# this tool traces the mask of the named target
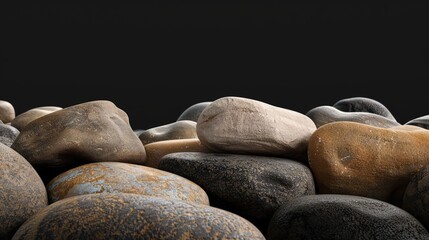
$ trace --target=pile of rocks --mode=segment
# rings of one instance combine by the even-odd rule
[[[341,100],[331,106],[320,106],[304,114],[251,99],[236,97],[224,97],[214,101],[195,104],[184,111],[174,123],[145,130],[133,130],[130,125],[128,115],[109,101],[93,101],[63,108],[51,106],[31,109],[16,116],[13,105],[5,101],[0,101],[0,229],[0,239],[429,239],[429,156],[429,115],[400,124],[383,104],[369,98],[350,98]]]

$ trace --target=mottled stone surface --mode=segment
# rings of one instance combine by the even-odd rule
[[[31,165],[21,156],[15,151],[1,143],[0,144],[0,227],[0,239],[10,239],[21,224],[40,210],[48,205],[48,200],[46,190],[44,184]]]
[[[179,200],[193,202],[195,203],[209,205],[209,200],[207,195],[203,189],[194,183],[180,176],[167,172],[148,167],[125,163],[109,162],[102,162],[83,165],[68,171],[54,178],[47,186],[49,199],[51,203],[69,197],[86,194],[99,193],[129,193],[145,195],[156,197],[161,197],[173,200]]]
[[[424,116],[411,120],[404,125],[412,125],[427,129],[429,129],[429,115],[425,115],[427,116]]]
[[[146,161],[144,165],[154,168],[158,168],[158,166],[162,157],[168,154],[179,152],[213,152],[205,146],[201,144],[201,142],[197,139],[188,139],[174,140],[162,141],[149,144],[144,146],[146,150],[147,156]]]
[[[330,106],[321,106],[313,109],[309,111],[306,115],[313,120],[317,127],[320,127],[328,123],[334,122],[345,121],[355,122],[383,128],[388,128],[401,125],[395,121],[379,115],[371,113],[365,112],[344,112]]]
[[[32,165],[66,165],[76,161],[89,162],[115,162],[144,163],[145,157],[145,150],[142,144],[131,128],[129,122],[127,114],[112,103],[108,101],[94,101],[76,105],[48,114],[29,123],[22,131],[11,147],[25,157]]]
[[[178,121],[185,120],[189,120],[197,122],[199,117],[201,113],[208,105],[212,103],[213,102],[202,102],[193,105],[189,107],[181,114],[177,120]]]
[[[279,208],[274,215],[270,223],[267,239],[270,240],[338,240],[356,240],[367,239],[390,240],[429,239],[429,235],[425,228],[412,216],[408,213],[399,208],[384,202],[373,199],[355,196],[337,195],[321,195],[305,196],[295,199]]]
[[[15,117],[15,110],[12,104],[6,101],[0,100],[0,121],[7,123],[11,122]]]
[[[353,98],[349,98],[343,99],[337,102],[332,106],[336,108],[337,109],[346,112],[366,112],[376,114],[387,118],[393,121],[397,121],[396,120],[387,107],[386,107],[381,103],[373,99],[368,98],[364,97],[351,97]]]
[[[429,165],[428,165],[413,176],[405,191],[402,208],[410,213],[414,216],[429,230]]]
[[[429,131],[424,129],[411,131],[405,130],[379,128],[352,122],[337,122],[322,126],[311,137],[309,145],[309,163],[315,178],[317,187],[320,193],[341,194],[347,194],[368,197],[389,202],[400,203],[405,188],[414,174],[429,163]]]
[[[212,206],[222,208],[238,214],[248,219],[265,231],[265,228],[274,212],[280,205],[302,195],[313,194],[315,193],[313,178],[309,169],[304,165],[298,162],[280,158],[245,155],[222,154],[206,153],[175,153],[164,156],[159,166],[160,169],[180,175],[194,182],[200,186],[208,193]]]
[[[212,149],[220,152],[239,153],[274,156],[280,156],[305,159],[308,142],[311,135],[316,129],[316,127],[311,119],[301,113],[277,107],[255,100],[237,97],[225,97],[217,100],[210,104],[201,114],[197,123],[197,133],[200,140],[203,144]]]
[[[169,200],[134,194],[91,194],[68,198],[57,202],[44,209],[20,227],[13,240],[52,239],[185,239],[244,239],[255,240],[264,239],[263,235],[250,223],[237,215],[209,206]]]
[[[2,143],[7,146],[10,147],[20,133],[19,130],[18,130],[12,126],[1,123],[0,124],[0,143]]]
[[[39,107],[31,109],[23,113],[22,113],[15,117],[15,119],[11,122],[12,126],[13,126],[19,130],[23,129],[27,124],[34,120],[51,113],[62,109],[61,107],[49,106],[45,106],[43,107]]]
[[[183,121],[179,121],[169,124],[152,128],[140,133],[139,138],[144,145],[146,145],[155,142],[167,140],[186,139],[197,138],[196,127],[196,122],[192,121],[185,120]]]

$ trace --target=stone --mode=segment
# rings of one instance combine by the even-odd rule
[[[334,122],[347,121],[360,123],[378,127],[387,128],[397,126],[401,125],[395,121],[391,120],[387,118],[376,114],[365,112],[344,112],[330,106],[319,106],[309,111],[306,115],[313,120],[318,128],[328,123]]]
[[[127,114],[109,101],[92,101],[68,107],[58,111],[49,114],[35,120],[26,125],[13,144],[12,147],[33,165],[56,166],[62,166],[71,164],[78,161],[83,163],[92,162],[124,162],[140,164],[144,163],[145,157],[145,151],[144,147],[138,138],[134,133],[130,126]]]
[[[32,121],[46,115],[51,113],[62,109],[61,107],[49,106],[45,106],[43,107],[39,107],[31,109],[23,113],[22,113],[15,117],[15,119],[11,122],[12,126],[13,126],[19,130],[21,130],[28,124]]]
[[[349,98],[343,99],[337,102],[332,106],[335,107],[335,108],[344,112],[366,112],[376,114],[387,118],[393,121],[397,121],[396,120],[387,107],[386,107],[381,103],[373,99],[368,98],[364,97],[351,97],[353,98]]]
[[[120,194],[94,194],[84,195],[67,198],[52,204],[38,213],[21,226],[14,236],[12,240],[59,239],[242,239],[261,240],[265,239],[261,232],[246,220],[234,214],[209,206],[134,194]]]
[[[425,115],[427,116],[423,116],[409,121],[404,125],[410,125],[417,126],[422,128],[429,129],[429,115]]]
[[[46,190],[42,181],[34,169],[25,159],[12,149],[0,143],[0,226],[0,239],[11,239],[13,235],[20,225],[26,221],[30,217],[48,205],[48,199]]]
[[[428,165],[414,175],[406,188],[403,199],[403,203],[402,208],[410,213],[414,216],[429,230],[429,165]]]
[[[213,102],[200,102],[189,107],[181,114],[177,120],[177,121],[188,120],[192,121],[197,122],[199,117],[202,112],[208,105],[212,103]]]
[[[159,168],[166,171],[171,172],[184,177],[194,182],[203,188],[207,192],[212,206],[227,210],[237,214],[249,220],[265,232],[269,221],[277,208],[281,205],[297,197],[304,195],[315,194],[314,182],[310,169],[304,165],[298,162],[281,158],[246,155],[223,154],[207,153],[195,153],[185,152],[183,153],[175,153],[164,156],[161,160]]]
[[[334,194],[344,194],[368,197],[400,205],[404,191],[412,176],[429,163],[429,131],[424,129],[411,131],[392,128],[388,129],[350,122],[337,122],[324,125],[317,130],[312,136],[309,143],[309,164],[315,178],[319,193]]]
[[[183,139],[187,139],[198,138],[196,131],[196,122],[187,120],[179,121],[173,123],[160,126],[152,128],[140,133],[139,138],[144,145],[146,145],[155,142],[167,140]]]
[[[202,204],[209,205],[209,200],[207,195],[203,189],[194,183],[180,176],[160,170],[148,167],[133,164],[113,162],[101,162],[99,163],[85,164],[61,174],[53,179],[47,186],[49,199],[51,203],[70,197],[84,194],[103,193],[131,193],[165,198],[175,200],[187,201]]]
[[[139,137],[141,133],[142,133],[146,130],[138,129],[134,129],[133,132]]]
[[[276,212],[271,220],[267,236],[267,240],[308,240],[318,239],[341,240],[345,239],[350,240],[370,239],[387,240],[406,240],[411,239],[420,240],[429,239],[429,234],[426,230],[415,218],[405,211],[388,203],[369,198],[355,196],[328,194],[318,194],[320,195],[305,196],[299,197],[280,207]]]
[[[0,123],[0,143],[2,143],[7,146],[10,147],[20,133],[19,130],[18,130],[12,126]]]
[[[12,104],[6,101],[0,100],[0,121],[7,123],[11,122],[15,117],[15,110]]]
[[[255,100],[237,97],[223,97],[210,104],[201,114],[197,123],[197,133],[200,140],[204,145],[215,151],[229,153],[251,154],[256,155],[279,156],[294,158],[301,160],[306,158],[308,141],[311,135],[316,129],[316,127],[312,120],[303,114],[290,110],[277,107]]]
[[[196,138],[194,139],[189,139],[171,140],[155,142],[147,145],[145,145],[146,153],[146,161],[144,165],[154,168],[158,168],[159,163],[162,157],[166,155],[171,153],[182,152],[213,152],[205,146],[201,144],[200,140]]]

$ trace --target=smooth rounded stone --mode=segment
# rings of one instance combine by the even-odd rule
[[[7,123],[11,122],[15,117],[15,110],[12,104],[6,101],[0,100],[0,121]]]
[[[267,238],[269,240],[281,240],[285,239],[292,240],[341,240],[345,239],[350,240],[370,239],[389,240],[429,239],[429,234],[423,226],[411,215],[405,211],[388,203],[373,199],[355,196],[328,194],[318,194],[320,195],[305,196],[295,199],[279,208],[274,215],[270,223]]]
[[[397,121],[396,120],[389,110],[381,103],[373,99],[362,97],[351,97],[353,98],[349,98],[343,99],[337,102],[332,106],[335,107],[335,108],[344,112],[366,112],[376,114],[387,118],[393,121]]]
[[[180,176],[167,172],[148,167],[133,164],[112,162],[104,162],[82,165],[61,174],[53,179],[47,186],[49,199],[51,203],[66,198],[79,195],[97,193],[129,193],[168,198],[168,199],[186,201],[201,204],[209,205],[209,200],[207,195],[203,189],[194,183]]]
[[[197,122],[199,117],[202,112],[208,105],[212,103],[213,102],[200,102],[189,107],[181,114],[177,120],[177,121],[188,120],[192,121]]]
[[[293,158],[306,159],[308,141],[312,133],[316,130],[316,126],[311,119],[301,113],[277,107],[255,100],[237,97],[225,97],[217,100],[210,104],[201,114],[197,123],[197,133],[201,142],[212,150],[220,152],[289,157]]]
[[[19,130],[21,130],[32,121],[46,115],[51,113],[63,109],[60,107],[50,106],[47,106],[43,107],[39,107],[31,109],[23,113],[22,113],[15,117],[15,119],[11,122],[12,126],[13,126]]]
[[[19,130],[18,130],[12,126],[0,123],[0,143],[2,143],[7,146],[10,147],[20,133]]]
[[[185,120],[179,121],[173,123],[160,126],[149,129],[143,132],[138,136],[144,146],[145,145],[155,142],[167,140],[182,139],[187,139],[198,138],[196,131],[196,122],[192,121]]]
[[[402,208],[410,213],[414,216],[429,230],[429,165],[428,165],[413,176],[406,189],[404,195]]]
[[[145,157],[145,151],[144,147],[138,138],[134,133],[130,126],[127,114],[109,101],[92,101],[68,107],[41,117],[29,123],[21,132],[13,144],[12,147],[33,165],[56,166],[62,166],[70,164],[77,161],[86,162],[113,162],[144,163]]]
[[[48,199],[45,187],[42,181],[34,169],[25,159],[12,149],[0,143],[0,226],[0,239],[10,239],[21,224],[40,210],[48,205]]]
[[[232,213],[208,206],[134,194],[90,194],[68,198],[52,204],[41,211],[21,226],[14,236],[12,240],[53,239],[184,239],[238,239],[261,240],[265,239],[255,226],[246,220]]]
[[[429,129],[429,115],[425,115],[427,116],[424,116],[411,120],[404,125],[410,125],[417,126],[422,128]]]
[[[424,167],[429,163],[429,131],[424,129],[411,131],[392,128],[388,129],[350,122],[337,122],[323,125],[312,136],[309,143],[309,164],[315,178],[317,187],[320,193],[357,195],[377,199],[391,203],[400,204],[405,188],[414,174]]]
[[[330,106],[319,106],[309,111],[306,115],[313,120],[318,128],[326,124],[334,122],[347,121],[360,123],[373,126],[384,128],[388,128],[401,125],[397,122],[376,114],[365,112],[344,112]]]
[[[147,156],[146,161],[144,165],[154,168],[158,168],[161,158],[168,154],[179,152],[213,152],[205,146],[201,144],[200,140],[196,138],[194,139],[189,139],[171,140],[156,142],[146,145],[145,146]]]
[[[207,192],[212,206],[221,208],[232,212],[244,217],[252,222],[265,232],[269,221],[277,208],[283,204],[297,197],[304,195],[315,194],[314,182],[310,169],[301,163],[294,161],[280,158],[246,155],[223,154],[207,153],[176,153],[167,155],[162,158],[159,168],[182,176],[194,182],[203,188]]]
[[[141,133],[142,133],[147,130],[138,129],[134,129],[133,132],[139,137]]]

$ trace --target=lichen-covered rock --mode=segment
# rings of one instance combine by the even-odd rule
[[[237,97],[225,97],[217,100],[210,104],[201,114],[197,123],[197,133],[199,138],[202,143],[211,149],[221,152],[253,154],[257,155],[280,156],[302,159],[306,159],[306,152],[309,138],[316,128],[312,120],[303,114],[290,110],[277,107],[255,100]]]
[[[414,216],[429,230],[429,165],[428,165],[413,176],[406,189],[403,199],[403,203],[402,208],[410,213]]]
[[[184,139],[188,139],[197,138],[196,127],[196,122],[192,121],[184,120],[183,121],[179,121],[169,124],[152,128],[144,131],[140,133],[139,138],[144,145],[146,145],[155,142],[167,140]]]
[[[252,222],[265,232],[268,223],[275,210],[282,204],[302,195],[315,194],[315,190],[313,178],[310,170],[304,165],[298,162],[280,158],[245,155],[202,153],[174,153],[163,157],[159,166],[160,169],[180,175],[194,182],[203,188],[209,196],[212,206],[217,207],[239,214]]]
[[[1,143],[0,144],[0,227],[0,239],[10,239],[21,224],[40,210],[48,205],[48,199],[45,187],[42,181],[32,166],[21,156],[15,151]]]
[[[389,240],[408,240],[410,239],[421,240],[429,239],[429,234],[423,226],[411,215],[405,211],[399,208],[384,202],[373,199],[355,196],[329,194],[325,195],[321,195],[305,196],[295,199],[280,207],[276,212],[271,220],[267,236],[267,240],[282,240],[286,239],[291,240],[357,240],[366,239]]]
[[[14,236],[13,240],[58,239],[169,239],[238,239],[261,240],[265,237],[248,221],[234,214],[209,206],[146,196],[134,194],[91,194],[67,198],[52,204],[38,213],[21,226]]]
[[[201,113],[208,105],[212,103],[213,102],[202,102],[193,105],[189,107],[181,114],[177,120],[178,121],[184,120],[188,120],[197,122],[199,117]]]
[[[39,107],[31,109],[23,113],[22,113],[15,117],[11,123],[12,125],[13,126],[19,130],[22,130],[27,124],[36,119],[51,113],[63,109],[60,107],[50,106],[46,106],[44,107]]]
[[[127,114],[112,103],[108,101],[93,101],[68,107],[41,117],[31,122],[23,128],[20,134],[11,147],[22,155],[33,165],[66,165],[76,161],[87,162],[115,162],[144,163],[145,157],[145,150],[142,144],[131,128],[129,122]]]
[[[6,101],[0,100],[0,121],[7,123],[11,122],[15,117],[15,110],[12,104]]]
[[[143,166],[133,164],[112,162],[101,162],[99,163],[85,164],[61,174],[53,179],[47,186],[49,199],[51,203],[69,197],[86,194],[99,193],[129,193],[145,195],[156,197],[162,197],[173,200],[180,200],[209,205],[209,200],[207,195],[203,189],[194,183],[180,176],[167,172]]]
[[[0,142],[9,147],[11,146],[19,134],[20,133],[19,130],[18,130],[12,126],[6,124],[0,123]]]
[[[366,112],[376,114],[387,118],[393,121],[397,121],[396,120],[389,110],[381,103],[373,99],[368,98],[364,97],[351,97],[353,98],[349,98],[343,99],[337,102],[332,106],[335,107],[335,108],[344,112]]]
[[[427,116],[423,116],[409,121],[404,125],[412,125],[427,129],[429,129],[429,115],[425,115]]]

